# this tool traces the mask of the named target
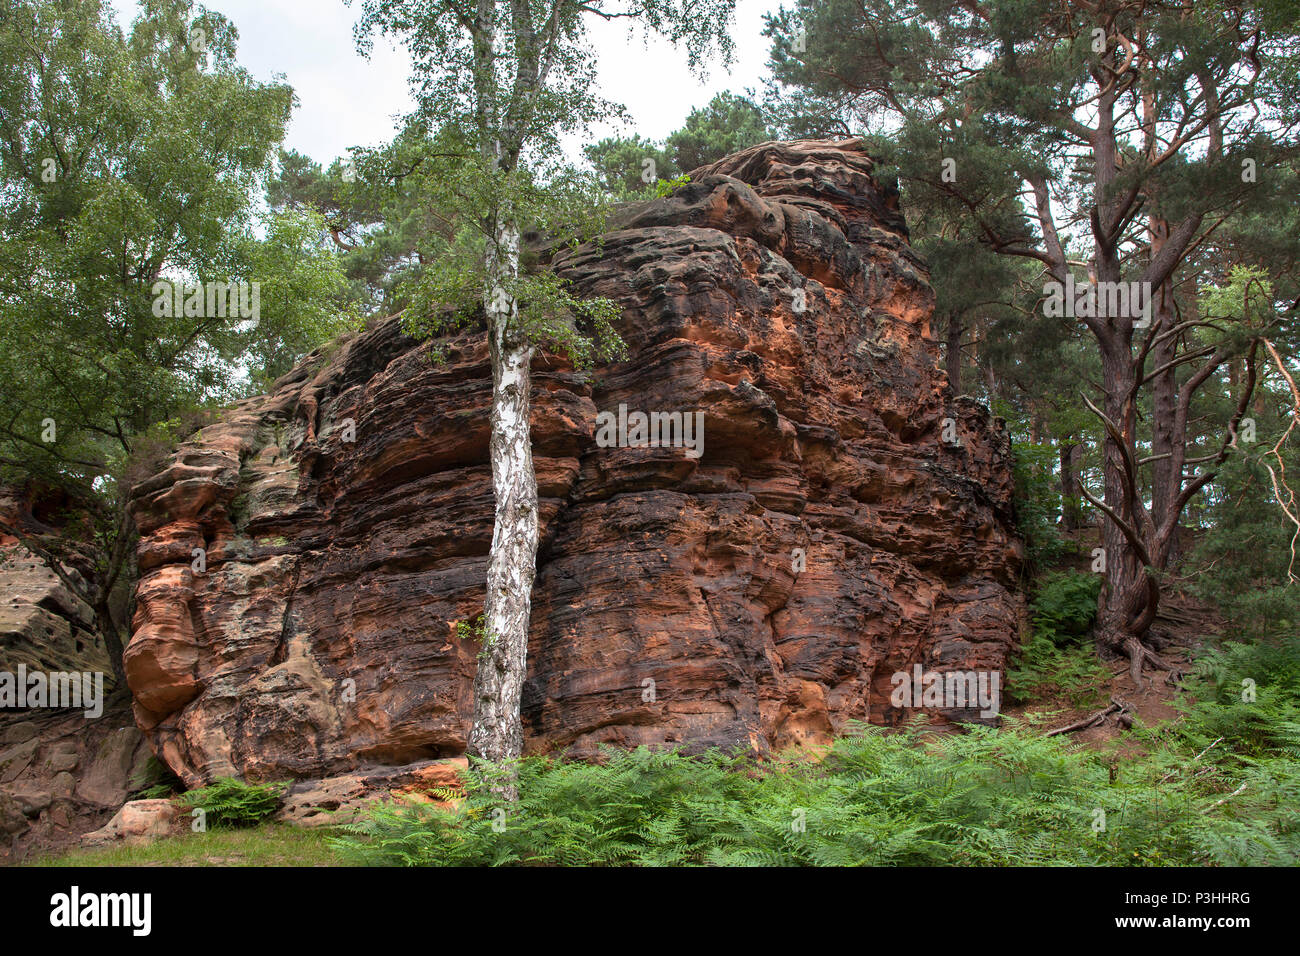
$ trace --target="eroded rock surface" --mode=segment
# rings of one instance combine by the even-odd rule
[[[0,670],[14,673],[21,664],[27,671],[54,672],[109,672],[108,660],[103,638],[95,630],[93,610],[81,597],[63,583],[47,565],[14,537],[0,530]],[[9,525],[46,526],[31,515],[32,503],[12,489],[0,487],[0,519]],[[78,571],[70,569],[69,574],[78,578]]]
[[[109,698],[100,717],[89,720],[81,709],[34,708],[24,711],[0,710],[0,864],[58,855],[76,847],[83,835],[104,825],[130,794],[167,780],[135,725],[125,694]]]
[[[145,799],[126,802],[103,827],[82,836],[81,843],[87,847],[97,847],[120,841],[127,845],[144,845],[162,837],[173,835],[178,828],[176,822],[182,818],[181,808],[169,799]]]
[[[532,422],[542,526],[524,703],[527,748],[589,754],[600,744],[674,743],[772,748],[825,740],[853,720],[895,723],[890,676],[911,667],[1001,670],[1016,636],[1019,545],[1012,531],[1008,436],[975,404],[952,398],[931,337],[932,294],[890,190],[877,183],[860,142],[764,144],[699,171],[674,197],[624,208],[602,245],[540,254],[584,293],[618,300],[630,358],[584,375],[550,354],[535,360]],[[193,786],[230,773],[253,779],[327,776],[462,754],[469,724],[476,645],[458,638],[453,624],[480,611],[493,515],[487,452],[491,373],[481,333],[448,340],[443,365],[391,319],[310,357],[265,396],[243,401],[180,448],[168,469],[135,488],[133,509],[140,527],[138,604],[126,661],[138,722],[161,757]],[[680,447],[598,447],[595,416],[623,404],[632,412],[704,412],[704,444],[698,459]]]

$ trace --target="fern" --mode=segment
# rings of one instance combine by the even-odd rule
[[[897,731],[855,723],[815,760],[800,752],[757,763],[745,755],[714,750],[692,756],[673,749],[606,750],[596,764],[533,756],[517,763],[519,802],[503,809],[492,791],[493,773],[481,764],[471,765],[454,807],[386,802],[335,832],[334,845],[362,863],[404,865],[729,866],[1036,865],[1296,865],[1300,860],[1300,823],[1292,809],[1300,800],[1300,656],[1293,641],[1266,646],[1229,646],[1209,656],[1176,724],[1134,732],[1144,754],[1118,762],[1059,737],[1043,737],[1041,719],[1007,720],[1001,729],[977,726],[940,736],[920,717]],[[1256,681],[1255,700],[1240,700],[1243,675]]]
[[[206,787],[190,791],[180,796],[177,801],[184,807],[203,809],[207,825],[215,829],[254,826],[272,815],[278,808],[289,783],[248,784],[235,778],[223,777]]]

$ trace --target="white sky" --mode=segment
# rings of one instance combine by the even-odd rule
[[[350,146],[377,146],[391,138],[395,128],[394,119],[412,108],[408,84],[409,60],[404,51],[378,39],[369,62],[356,53],[352,32],[359,6],[346,7],[341,0],[206,0],[203,5],[228,17],[239,31],[238,60],[259,80],[283,74],[300,99],[288,129],[286,145],[326,165]],[[633,121],[626,130],[657,140],[678,127],[692,108],[705,105],[716,92],[759,89],[767,58],[768,42],[762,35],[762,13],[778,8],[780,0],[739,0],[733,30],[737,58],[730,71],[713,64],[703,84],[686,68],[685,55],[661,40],[651,40],[648,47],[622,24],[592,20],[589,36],[599,55],[600,92],[607,98],[625,105]],[[124,28],[134,19],[136,0],[110,0]],[[595,130],[595,139],[615,130]],[[576,159],[578,143],[574,143],[570,154]]]

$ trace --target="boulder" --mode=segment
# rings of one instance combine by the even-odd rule
[[[110,733],[100,746],[84,776],[80,778],[76,791],[77,797],[84,801],[106,807],[118,806],[126,797],[135,755],[142,742],[142,736],[135,727],[123,727]]]
[[[435,761],[299,782],[290,789],[275,817],[278,821],[308,827],[339,824],[354,821],[358,811],[375,802],[394,799],[451,805],[444,791],[460,787],[460,774],[467,766],[466,758],[452,758]]]
[[[105,826],[82,836],[82,845],[88,847],[100,846],[119,841],[129,845],[141,845],[172,834],[183,811],[168,799],[135,800],[124,804]]]
[[[8,783],[14,780],[27,769],[40,745],[39,739],[33,737],[0,752],[0,783]]]
[[[35,723],[27,720],[11,723],[0,732],[0,744],[16,744],[28,741],[37,736],[39,731]]]
[[[30,825],[25,813],[17,800],[4,790],[0,789],[0,833],[6,836],[13,837],[28,829]]]
[[[50,790],[29,782],[21,782],[10,785],[6,788],[9,794],[25,815],[29,817],[34,817],[50,806],[53,801],[53,795]]]

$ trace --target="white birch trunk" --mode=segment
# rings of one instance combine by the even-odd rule
[[[528,634],[538,538],[537,489],[531,450],[530,403],[532,345],[517,324],[517,305],[512,299],[504,300],[495,290],[506,287],[518,271],[519,237],[517,226],[510,222],[498,231],[494,250],[489,252],[487,305],[489,342],[493,375],[490,451],[495,506],[494,529],[489,560],[484,611],[485,639],[479,656],[474,688],[475,712],[467,748],[469,754],[495,763],[519,757],[523,749],[520,702],[526,671]]]

